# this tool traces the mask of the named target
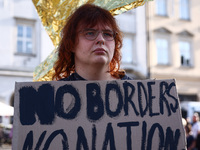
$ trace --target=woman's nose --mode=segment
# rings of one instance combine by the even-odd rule
[[[101,32],[99,32],[97,38],[96,39],[96,43],[99,44],[104,44],[105,42],[105,38],[104,40],[103,33]]]

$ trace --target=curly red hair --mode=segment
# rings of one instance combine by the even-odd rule
[[[59,45],[58,50],[58,58],[54,65],[55,74],[53,75],[53,79],[55,80],[59,80],[59,79],[68,77],[69,75],[75,71],[74,53],[72,51],[75,47],[76,40],[77,36],[77,30],[80,26],[82,28],[89,27],[93,27],[99,23],[103,25],[107,25],[111,27],[114,32],[116,33],[115,40],[115,48],[114,55],[111,61],[109,66],[110,70],[109,69],[110,74],[116,78],[121,78],[124,76],[125,72],[122,70],[120,70],[121,53],[122,41],[122,36],[121,31],[120,31],[115,19],[110,13],[110,12],[98,6],[91,4],[84,4],[75,11],[67,20],[66,24],[62,30],[61,35],[62,38]]]

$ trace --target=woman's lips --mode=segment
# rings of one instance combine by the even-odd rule
[[[106,50],[102,48],[98,48],[96,49],[92,52],[101,54],[103,53],[106,53]]]

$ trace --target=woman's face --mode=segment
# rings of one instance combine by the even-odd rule
[[[109,66],[109,64],[111,61],[113,57],[115,48],[115,41],[113,36],[114,36],[112,28],[111,28],[108,26],[100,24],[97,24],[97,25],[91,28],[81,28],[81,30],[79,26],[77,33],[77,36],[75,48],[73,51],[75,55],[75,65],[76,67],[81,65],[82,67],[86,66],[85,67],[92,65],[94,65],[95,67],[96,64],[101,65]]]

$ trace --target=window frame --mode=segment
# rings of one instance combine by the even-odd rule
[[[157,62],[156,60],[157,64],[157,65],[161,65],[166,66],[170,65],[170,52],[169,54],[170,48],[170,44],[168,38],[161,37],[157,37],[155,41],[156,43],[156,51],[157,57],[156,58]],[[167,54],[167,59],[166,57],[167,61],[166,63],[164,62],[159,61],[160,59],[159,60],[160,56],[161,55],[158,56],[159,53],[164,53],[163,52],[159,52],[160,50],[159,48],[158,50],[157,40],[165,40],[167,43],[167,45],[165,53]]]
[[[121,49],[121,53],[122,57],[121,61],[122,65],[132,65],[137,63],[137,57],[136,46],[135,41],[136,39],[135,34],[125,33],[124,34],[123,41],[123,45]],[[124,56],[123,58],[123,50],[127,44],[124,44],[124,42],[126,38],[127,38],[131,39],[132,43],[132,47],[131,50],[132,48],[131,55],[131,61],[127,62],[129,61],[123,61]]]
[[[4,0],[0,0],[0,8],[4,8],[5,4]]]
[[[179,60],[180,66],[180,67],[189,68],[193,67],[194,65],[194,61],[193,50],[192,41],[188,39],[180,38],[182,39],[179,39],[178,45],[179,43],[178,47],[179,45],[179,54],[180,62]],[[185,42],[189,43],[190,49],[189,48],[190,54],[189,53],[190,57],[190,62],[187,66],[187,64],[184,64],[186,65],[182,64],[181,50],[180,46],[180,42]]]
[[[187,7],[187,16],[185,16],[185,12],[184,14],[182,10],[185,10],[186,10],[186,9],[185,9],[186,5],[183,9],[182,5],[183,7],[183,3],[181,2],[185,1],[187,0],[185,0],[180,0],[179,3],[179,18],[182,20],[186,20],[190,21],[191,19],[190,12],[191,8],[190,5],[190,1],[188,0],[187,1],[188,4]]]
[[[156,15],[161,16],[168,17],[169,13],[168,15],[168,4],[167,0],[162,0],[162,2],[164,2],[164,4],[162,4],[162,6],[160,6],[161,4],[161,0],[156,0],[156,4],[155,7],[156,7],[155,11]],[[164,6],[165,9],[159,9]]]
[[[35,56],[36,52],[36,41],[35,37],[36,37],[35,27],[36,29],[35,24],[35,20],[31,20],[19,18],[14,18],[16,19],[15,28],[15,45],[16,43],[15,49],[15,53],[13,54],[18,55],[30,55]],[[31,41],[32,43],[32,50],[29,52],[25,49],[22,50],[22,52],[18,51],[18,43],[17,45],[18,39],[20,39],[24,42],[28,42]],[[18,26],[23,26],[23,34],[24,32],[26,37],[26,33],[28,32],[24,31],[24,27],[26,28],[25,30],[28,28],[26,27],[31,27],[32,29],[32,35],[31,39],[27,38],[23,36],[22,38],[18,37]],[[26,47],[26,45],[28,43],[24,43],[25,45],[22,47]]]
[[[173,61],[172,48],[172,42],[171,40],[172,32],[166,28],[162,28],[164,27],[156,29],[155,28],[154,33],[155,49],[156,60],[156,64],[159,66],[169,66],[173,65]],[[164,64],[158,63],[158,59],[157,61],[158,56],[158,52],[157,48],[156,39],[166,39],[168,42],[168,63]]]

